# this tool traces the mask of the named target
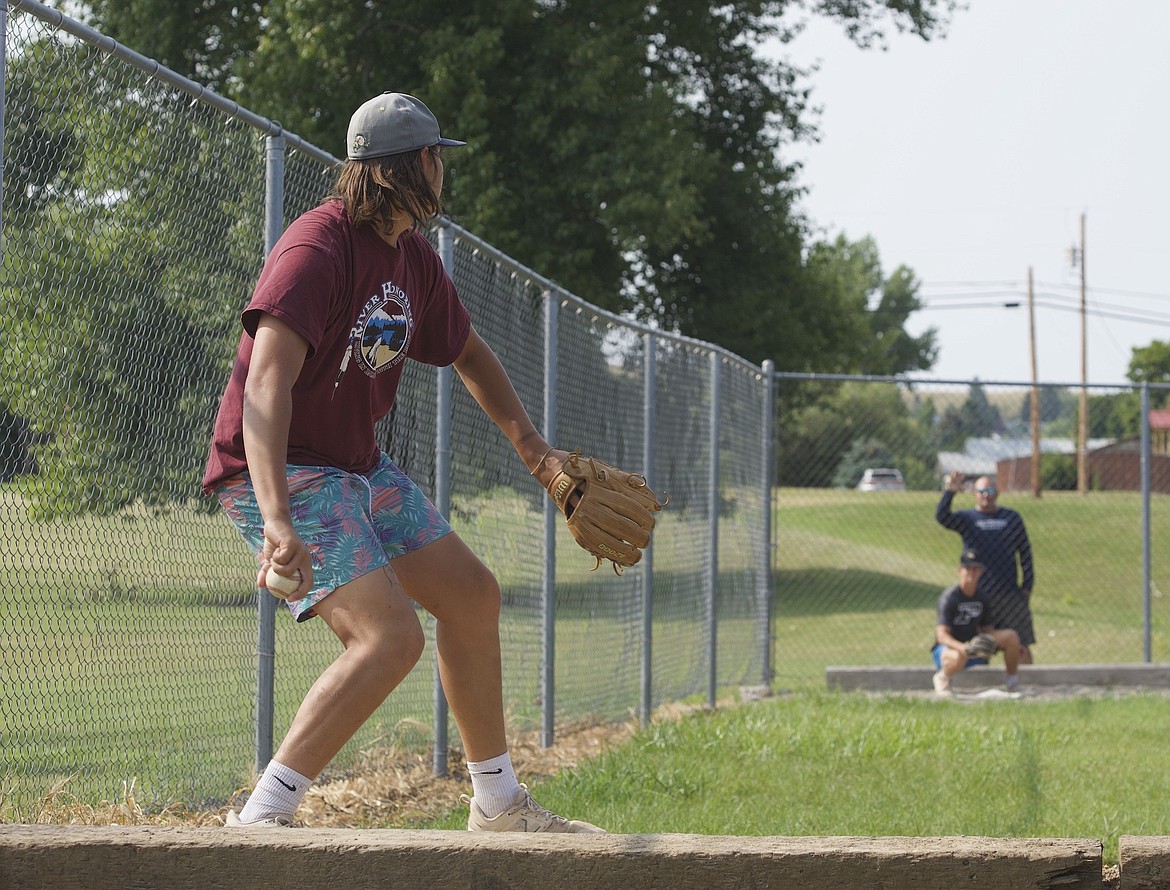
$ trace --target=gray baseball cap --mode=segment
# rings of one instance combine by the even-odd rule
[[[464,146],[466,142],[441,137],[437,120],[434,115],[421,100],[407,94],[388,91],[365,102],[352,115],[347,134],[347,157],[355,160],[375,158],[406,152],[437,144],[445,146]]]

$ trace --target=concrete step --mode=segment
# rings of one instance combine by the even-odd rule
[[[1170,663],[1138,663],[1134,664],[1068,664],[1024,665],[1020,667],[1021,684],[1034,687],[1081,686],[1170,688]],[[931,680],[934,670],[927,661],[926,666],[830,666],[826,668],[826,683],[830,689],[853,690],[931,691]],[[952,685],[957,690],[978,690],[1003,684],[1004,670],[1001,661],[991,665],[972,667],[955,676]]]
[[[1119,887],[1123,890],[1166,890],[1170,885],[1170,837],[1150,837],[1122,835],[1119,839],[1119,861],[1121,868],[1121,879]]]
[[[969,837],[916,838],[898,837],[735,837],[695,835],[596,835],[490,834],[453,831],[313,829],[231,830],[220,828],[0,825],[0,886],[10,890],[49,888],[56,890],[132,890],[161,887],[176,890],[303,887],[324,888],[491,888],[497,890],[584,888],[595,890],[709,890],[798,887],[802,890],[933,890],[950,886],[1071,890],[1102,887],[1102,846],[1089,839],[1012,839]]]

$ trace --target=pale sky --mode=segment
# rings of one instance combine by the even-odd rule
[[[914,334],[935,326],[941,349],[932,378],[1023,382],[1031,379],[1026,283],[1029,265],[1035,281],[1037,362],[1040,381],[1080,383],[1081,377],[1080,272],[1070,264],[1070,247],[1079,246],[1081,213],[1086,218],[1087,376],[1090,383],[1123,383],[1133,347],[1170,339],[1170,54],[1170,3],[1165,0],[969,0],[969,9],[957,12],[945,38],[930,42],[894,33],[886,51],[855,49],[836,26],[816,22],[783,52],[794,64],[821,64],[811,79],[813,104],[822,106],[820,144],[796,146],[794,156],[804,162],[805,212],[830,237],[875,238],[886,275],[902,264],[915,271],[928,308],[912,316],[906,327]]]

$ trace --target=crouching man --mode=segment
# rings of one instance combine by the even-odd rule
[[[972,665],[987,664],[996,651],[1003,651],[1006,671],[1006,687],[1009,691],[1019,685],[1018,667],[1020,658],[1020,641],[1016,630],[996,628],[990,600],[976,588],[985,568],[976,551],[968,549],[962,553],[958,575],[959,583],[945,590],[939,598],[935,645],[932,652],[936,672],[933,677],[934,690],[941,695],[951,695],[951,680],[956,674]]]

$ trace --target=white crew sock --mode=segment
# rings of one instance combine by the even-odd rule
[[[250,822],[275,816],[293,817],[312,780],[272,759],[248,799],[239,816],[240,822]]]
[[[472,784],[473,796],[478,806],[489,819],[505,811],[515,802],[519,789],[519,784],[514,772],[509,753],[505,753],[489,760],[480,762],[467,762]]]
[[[1006,685],[1008,688],[1012,688],[1018,685],[1020,681],[1019,674],[1008,674],[1006,677]]]

